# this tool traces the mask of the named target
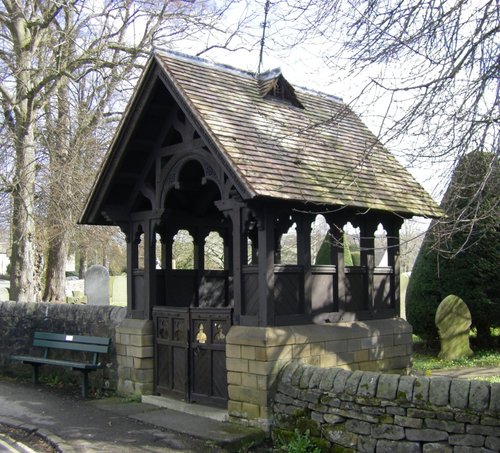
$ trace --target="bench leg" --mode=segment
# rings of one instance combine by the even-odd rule
[[[33,368],[32,381],[34,385],[38,384],[39,380],[39,366],[41,365],[32,364]]]
[[[83,398],[87,398],[88,392],[89,383],[88,376],[89,372],[87,371],[82,371],[82,396]]]

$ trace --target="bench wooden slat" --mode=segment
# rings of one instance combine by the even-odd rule
[[[33,346],[49,348],[54,349],[59,349],[79,351],[85,352],[102,353],[108,353],[108,346],[100,345],[96,345],[84,343],[74,342],[66,342],[37,339],[33,341]]]
[[[28,364],[44,364],[48,365],[61,366],[78,369],[85,369],[90,370],[103,368],[104,366],[100,364],[95,364],[88,362],[78,362],[70,361],[55,359],[49,359],[41,357],[25,356],[12,356],[12,359],[18,361]]]
[[[73,343],[92,344],[107,346],[109,346],[110,342],[110,338],[102,337],[91,336],[73,335],[63,334],[44,332],[34,332],[34,339],[57,341],[69,342]]]

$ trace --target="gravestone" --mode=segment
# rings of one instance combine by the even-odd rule
[[[110,304],[113,305],[123,306],[127,306],[127,275],[111,276],[110,279]]]
[[[109,271],[104,266],[98,265],[92,265],[86,272],[85,276],[84,291],[87,298],[87,305],[109,305]]]
[[[9,289],[6,287],[0,287],[0,301],[9,301]]]
[[[438,329],[441,343],[441,350],[438,356],[439,358],[448,360],[466,357],[474,354],[469,345],[469,336],[471,321],[471,315],[467,306],[463,300],[457,296],[453,295],[448,295],[440,304],[437,309],[435,317],[435,322]]]

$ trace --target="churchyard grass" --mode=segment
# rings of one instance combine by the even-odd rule
[[[438,350],[431,350],[421,346],[421,341],[419,337],[414,336],[413,371],[418,374],[431,375],[433,370],[438,370],[450,368],[496,367],[500,367],[500,348],[482,349],[475,349],[473,345],[474,352],[472,356],[465,358],[450,360],[443,360],[438,358]],[[484,377],[480,378],[491,382],[496,382],[500,383],[500,376],[494,376],[492,377]],[[494,329],[493,335],[500,338],[500,329]],[[493,343],[498,344],[498,340]]]

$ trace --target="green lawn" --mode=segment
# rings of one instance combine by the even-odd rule
[[[415,336],[414,341],[415,351],[413,355],[413,370],[420,374],[432,375],[432,370],[451,368],[484,367],[500,367],[500,350],[494,349],[487,350],[483,349],[474,351],[474,353],[471,357],[452,360],[442,360],[437,357],[439,351],[431,351],[421,348],[419,339]],[[484,378],[490,382],[500,382],[500,376]]]

